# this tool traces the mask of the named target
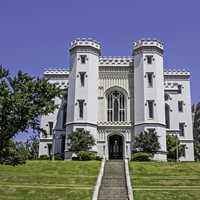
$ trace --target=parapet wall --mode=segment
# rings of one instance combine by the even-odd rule
[[[99,62],[100,66],[113,66],[111,65],[118,66],[130,66],[131,63],[133,63],[133,57],[129,56],[104,56],[99,58]]]
[[[185,69],[180,70],[174,69],[170,69],[166,70],[165,68],[164,73],[165,77],[166,76],[170,75],[168,76],[172,75],[170,76],[190,76],[190,72],[185,70]]]
[[[139,49],[143,47],[156,47],[162,50],[164,49],[164,44],[160,41],[156,39],[146,38],[148,39],[142,39],[137,41],[133,43],[133,49],[135,50]]]
[[[98,50],[102,49],[101,48],[101,47],[100,43],[95,40],[96,39],[88,38],[78,38],[74,40],[71,42],[70,50],[74,48],[80,46],[78,47],[83,46],[87,47],[90,46]]]
[[[63,68],[55,68],[51,69],[53,68],[47,68],[49,69],[45,68],[44,71],[44,75],[64,75],[68,76],[69,75],[69,71],[67,69]]]

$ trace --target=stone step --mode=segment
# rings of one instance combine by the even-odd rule
[[[126,198],[110,198],[109,200],[128,200],[128,197],[124,197]],[[107,198],[98,198],[98,200],[108,200]]]
[[[128,198],[128,195],[126,194],[111,194],[107,195],[108,194],[104,195],[99,195],[99,198],[106,198],[104,199],[108,198],[106,199],[108,200],[112,198],[114,199],[119,198]]]
[[[126,195],[107,195],[103,196],[99,196],[98,200],[101,199],[108,199],[106,200],[115,199],[128,199],[128,196]]]
[[[121,160],[112,160],[110,161],[106,161],[105,165],[104,172],[100,189],[98,197],[98,200],[128,200],[128,195],[127,191],[125,173],[125,169],[124,162]]]
[[[102,189],[105,188],[109,188],[109,189],[113,187],[124,187],[127,185],[124,183],[118,183],[120,184],[114,183],[103,183],[102,185]],[[112,186],[111,187],[111,185],[112,185]]]
[[[103,180],[102,182],[102,186],[104,184],[118,184],[116,183],[122,184],[126,184],[126,181],[124,180],[118,180],[110,179],[106,179],[108,180]],[[111,186],[112,186],[113,185],[111,185]]]
[[[104,190],[100,191],[99,195],[101,196],[104,195],[108,196],[112,195],[117,196],[115,195],[120,196],[126,196],[127,195],[127,191],[126,190],[122,190],[118,191],[119,190],[113,190],[111,189],[106,191]]]

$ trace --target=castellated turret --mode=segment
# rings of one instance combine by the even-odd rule
[[[71,42],[70,50],[70,74],[69,78],[68,101],[67,129],[67,134],[77,130],[83,129],[89,131],[92,136],[97,140],[97,133],[98,95],[98,75],[99,57],[101,53],[101,46],[97,41],[90,38],[78,38]],[[67,158],[71,156],[68,150],[67,141],[66,146],[65,157]],[[96,145],[92,150],[97,151]]]
[[[163,55],[164,47],[163,43],[158,40],[154,39],[142,39],[133,43],[134,68],[134,121],[134,131],[136,135],[143,131],[156,131],[159,137],[159,141],[161,145],[160,153],[156,155],[162,160],[166,160],[166,147],[165,114],[164,89],[163,64]]]

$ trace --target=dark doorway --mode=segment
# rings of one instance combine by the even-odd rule
[[[119,135],[112,135],[114,136],[110,136],[109,139],[108,148],[109,146],[109,159],[123,159],[123,137]]]

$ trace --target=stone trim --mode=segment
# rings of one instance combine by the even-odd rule
[[[86,125],[91,126],[97,127],[97,124],[90,123],[86,122],[70,122],[65,124],[68,126],[69,125],[83,125],[88,126]]]
[[[105,122],[102,121],[97,123],[99,124],[97,125],[102,126],[117,126],[115,125],[120,126],[128,126],[126,125],[131,126],[131,122],[125,121],[103,121]]]
[[[166,127],[166,125],[161,123],[151,122],[152,123],[148,122],[143,122],[145,123],[139,123],[132,126],[134,127],[142,125],[157,125],[161,126]]]

